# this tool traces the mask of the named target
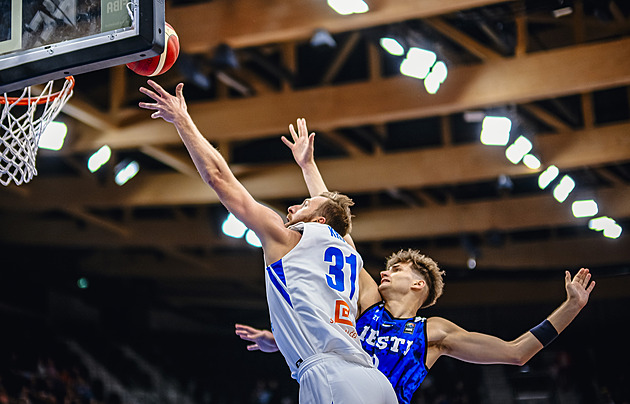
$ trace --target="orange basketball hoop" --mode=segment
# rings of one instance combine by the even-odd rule
[[[0,132],[2,136],[0,140],[0,183],[6,187],[12,180],[16,185],[29,182],[37,173],[35,164],[39,140],[47,125],[55,118],[72,95],[75,82],[74,76],[67,76],[61,90],[53,93],[54,80],[49,81],[39,95],[33,94],[30,86],[26,87],[18,97],[9,97],[6,93],[0,96],[0,104],[3,104],[0,116]]]

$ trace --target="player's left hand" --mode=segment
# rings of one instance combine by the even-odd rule
[[[310,162],[314,161],[314,141],[315,133],[313,132],[309,135],[305,118],[297,118],[297,133],[292,123],[289,126],[290,133],[293,141],[288,140],[284,135],[281,139],[285,145],[291,149],[294,158],[297,164],[301,167],[303,167]]]
[[[571,280],[571,275],[569,271],[565,271],[565,286],[567,293],[567,297],[569,301],[572,301],[579,305],[580,308],[584,307],[587,303],[590,295],[595,286],[595,281],[591,281],[591,275],[589,269],[585,268],[581,268],[575,276]]]
[[[239,324],[235,324],[235,332],[241,339],[255,343],[246,347],[250,351],[259,350],[265,352],[274,352],[279,351],[272,333],[266,330],[261,330],[245,325]]]

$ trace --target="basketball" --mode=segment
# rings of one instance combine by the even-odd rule
[[[177,34],[171,25],[165,22],[165,48],[161,55],[157,55],[153,57],[126,64],[127,67],[136,73],[143,76],[155,76],[160,75],[169,70],[178,58],[180,46]]]

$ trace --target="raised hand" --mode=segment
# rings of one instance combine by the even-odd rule
[[[157,102],[154,103],[140,102],[139,107],[155,111],[150,117],[154,119],[161,118],[168,122],[173,123],[179,118],[185,116],[187,113],[187,106],[183,94],[183,83],[179,83],[176,88],[176,95],[172,95],[165,90],[158,84],[152,80],[148,80],[147,82],[155,91],[142,87],[138,90]]]
[[[567,298],[569,301],[573,301],[581,307],[583,307],[587,304],[590,294],[595,286],[595,281],[591,281],[591,275],[589,269],[585,268],[581,268],[572,280],[569,271],[565,271],[565,286],[567,293]]]
[[[250,351],[259,350],[265,352],[274,352],[279,351],[272,333],[266,330],[261,330],[245,325],[239,324],[235,324],[235,332],[241,339],[255,343],[246,347]]]
[[[284,135],[280,138],[291,151],[296,162],[302,169],[305,165],[314,160],[313,152],[314,148],[314,141],[315,133],[313,132],[309,135],[305,119],[303,118],[297,118],[297,134],[293,124],[289,124],[289,128],[293,142],[289,141]]]

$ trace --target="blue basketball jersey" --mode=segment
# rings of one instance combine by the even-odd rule
[[[427,374],[428,370],[425,364],[427,351],[426,318],[418,317],[403,319],[393,318],[389,312],[384,308],[384,302],[368,308],[357,320],[357,331],[361,340],[363,349],[372,357],[376,366],[389,380],[393,386],[400,404],[408,404]]]

